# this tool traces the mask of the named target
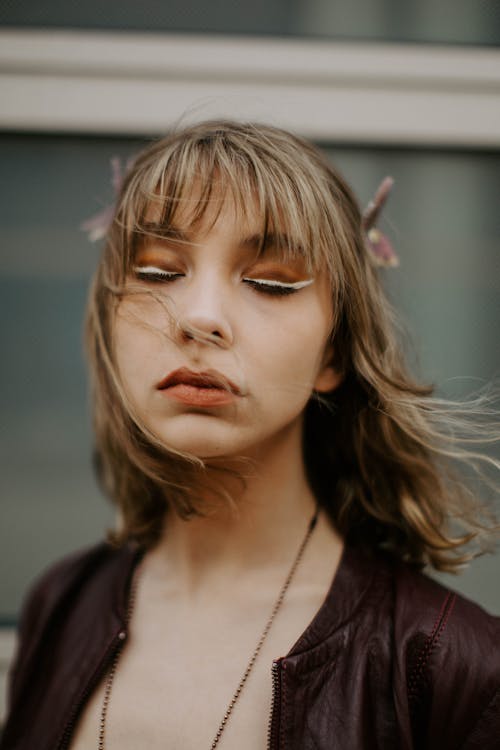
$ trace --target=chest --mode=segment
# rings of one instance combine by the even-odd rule
[[[178,748],[185,750],[210,748],[236,688],[241,675],[235,677],[236,671],[200,661],[184,663],[175,655],[168,659],[145,660],[131,650],[123,654],[113,683],[106,719],[105,747],[109,750],[124,750]],[[221,748],[234,746],[235,739],[240,750],[261,750],[265,747],[271,706],[271,671],[267,662],[255,667],[228,720],[219,744]],[[92,696],[84,711],[70,746],[71,750],[97,750],[105,687],[104,681]]]
[[[131,623],[130,632],[117,661],[106,713],[105,750],[162,750],[166,747],[187,750],[209,750],[241,680],[253,656],[269,614],[269,607],[236,606],[234,610],[221,611],[206,604],[197,612],[187,612],[175,607],[168,612],[139,611]],[[285,654],[306,627],[319,604],[320,591],[313,595],[292,597],[276,617],[226,723],[218,747],[237,747],[241,750],[261,750],[266,747],[272,707],[272,661]],[[93,750],[98,747],[99,730],[106,690],[106,675],[85,706],[70,744],[70,750]]]

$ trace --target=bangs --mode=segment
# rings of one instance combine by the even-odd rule
[[[339,283],[338,243],[334,241],[331,212],[332,196],[323,165],[319,166],[298,149],[288,134],[269,128],[269,138],[262,138],[262,126],[239,126],[222,127],[206,123],[202,126],[160,141],[137,159],[125,184],[116,218],[122,231],[124,273],[129,272],[138,248],[148,239],[157,238],[183,243],[186,232],[202,225],[210,230],[229,201],[239,221],[257,230],[259,252],[270,247],[281,256],[287,258],[301,256],[310,272],[328,272],[335,288]]]

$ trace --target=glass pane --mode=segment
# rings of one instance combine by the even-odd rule
[[[274,35],[317,37],[336,39],[408,42],[496,45],[500,44],[500,6],[496,0],[372,0],[275,0],[255,0],[251,3],[236,3],[231,0],[214,0],[209,3],[198,0],[172,0],[168,3],[150,0],[138,3],[133,0],[109,0],[103,3],[98,0],[89,0],[85,3],[65,0],[48,0],[42,3],[32,0],[3,3],[0,8],[0,26],[18,26],[155,31]]]
[[[81,352],[81,324],[87,285],[98,251],[79,229],[79,223],[111,200],[109,160],[115,153],[124,157],[139,150],[143,141],[122,139],[9,135],[0,135],[0,157],[3,166],[0,185],[1,265],[0,269],[2,364],[0,372],[2,521],[0,533],[0,565],[3,580],[0,596],[0,613],[5,623],[14,620],[27,583],[47,564],[64,553],[101,538],[113,515],[93,480],[84,367]],[[455,395],[472,390],[499,372],[498,330],[500,326],[499,257],[500,218],[497,203],[500,192],[500,153],[340,147],[328,146],[327,150],[366,203],[383,175],[392,174],[397,181],[382,224],[393,240],[402,261],[399,269],[383,271],[390,294],[412,330],[421,354],[418,367],[424,379],[443,384],[443,392]],[[499,614],[498,557],[482,559],[465,578],[451,582]]]

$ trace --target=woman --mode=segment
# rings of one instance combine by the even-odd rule
[[[133,164],[122,187],[90,297],[86,335],[93,381],[98,467],[103,484],[119,509],[119,521],[110,541],[60,562],[39,581],[30,594],[22,616],[20,647],[12,679],[11,712],[1,747],[85,750],[96,748],[316,748],[494,748],[500,735],[500,621],[421,575],[420,567],[454,570],[468,558],[464,547],[485,528],[462,485],[451,483],[448,457],[469,458],[448,430],[442,406],[408,376],[392,328],[392,314],[380,288],[373,253],[381,236],[367,233],[380,206],[376,205],[363,221],[349,187],[310,144],[272,127],[213,121],[188,128],[150,146]],[[468,531],[452,534],[447,523],[453,515],[468,523]]]

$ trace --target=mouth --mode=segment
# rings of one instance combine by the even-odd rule
[[[158,383],[157,389],[166,396],[184,404],[203,407],[220,406],[233,402],[235,398],[242,395],[237,385],[217,371],[211,370],[200,372],[194,372],[185,367],[174,371]]]

